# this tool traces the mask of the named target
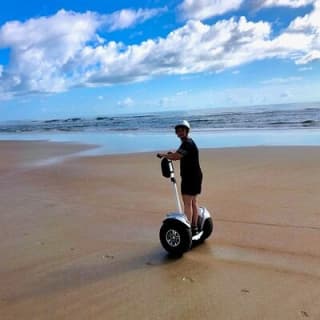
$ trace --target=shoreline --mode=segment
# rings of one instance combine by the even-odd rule
[[[103,132],[80,132],[76,133],[34,134],[19,134],[6,136],[6,140],[4,140],[5,136],[0,136],[0,141],[11,141],[21,139],[18,141],[32,141],[36,140],[67,143],[81,145],[95,145],[95,147],[83,153],[85,155],[126,154],[131,154],[145,152],[156,152],[160,150],[171,150],[178,147],[179,141],[172,132],[153,133],[147,132],[134,132],[130,133],[126,132],[111,133]],[[278,146],[320,146],[320,130],[285,130],[280,132],[276,130],[248,131],[208,132],[192,132],[191,136],[196,142],[200,149],[211,149],[228,148],[245,147]]]
[[[0,306],[1,320],[42,318],[49,319],[179,319],[187,317],[214,319],[299,319],[307,314],[310,319],[319,319],[320,309],[316,302],[320,292],[320,225],[318,203],[320,188],[320,147],[245,147],[241,148],[201,149],[200,160],[204,175],[203,192],[199,198],[200,204],[206,206],[213,216],[214,233],[204,244],[191,250],[178,260],[170,259],[159,243],[158,232],[165,214],[175,209],[175,201],[170,182],[161,176],[160,163],[153,152],[119,155],[71,157],[65,161],[20,169],[24,164],[58,156],[71,155],[86,150],[87,146],[42,142],[0,142],[1,153],[0,170],[1,231],[0,236]],[[177,166],[176,175],[179,179],[179,171]]]

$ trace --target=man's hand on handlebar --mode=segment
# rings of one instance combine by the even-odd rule
[[[169,155],[173,153],[169,151],[170,152],[164,153],[157,153],[157,155],[156,156],[161,159],[162,158],[167,158],[168,154]]]

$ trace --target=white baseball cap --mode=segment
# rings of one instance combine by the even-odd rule
[[[189,131],[191,128],[191,127],[188,121],[187,120],[183,120],[181,121],[177,124],[175,125],[175,129],[177,129],[179,127],[184,127],[188,129]]]

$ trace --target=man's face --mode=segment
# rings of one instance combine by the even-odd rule
[[[188,133],[187,134],[187,129],[184,127],[178,127],[176,130],[176,134],[178,138],[183,139],[187,137]]]

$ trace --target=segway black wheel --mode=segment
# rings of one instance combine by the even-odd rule
[[[192,236],[190,228],[180,222],[172,221],[163,224],[160,230],[159,237],[160,235],[160,241],[165,250],[169,253],[176,256],[180,256],[190,249],[192,244]]]
[[[203,241],[208,238],[211,234],[213,230],[213,222],[211,217],[210,217],[206,219],[204,223],[203,230],[203,234],[201,238],[202,242]]]

